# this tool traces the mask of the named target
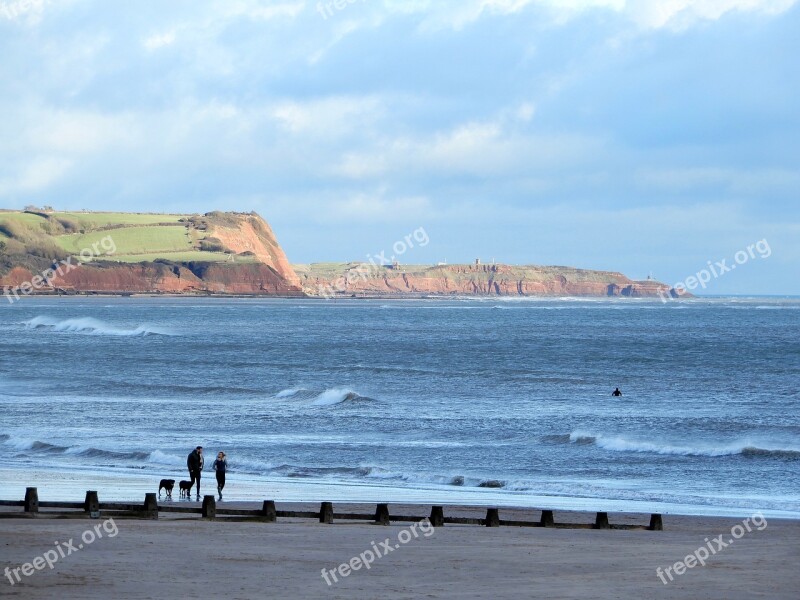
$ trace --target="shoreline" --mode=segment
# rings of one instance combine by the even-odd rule
[[[209,299],[214,300],[237,299],[285,301],[290,300],[326,301],[349,300],[379,300],[383,301],[458,300],[476,301],[491,300],[544,300],[553,301],[588,300],[659,301],[663,304],[663,298],[657,295],[651,296],[579,295],[529,295],[491,294],[475,295],[453,294],[410,294],[404,293],[376,295],[354,294],[331,297],[303,294],[253,294],[231,293],[169,293],[147,292],[116,292],[99,291],[66,294],[35,292],[14,299],[14,303],[27,298],[35,299],[50,298],[68,299],[115,298],[149,299],[154,298],[177,299],[185,298],[192,299]],[[734,299],[773,300],[799,300],[800,296],[781,294],[753,295],[741,294],[716,295],[687,295],[677,298],[670,298],[668,304],[678,300],[683,302],[695,300],[704,301]]]
[[[514,298],[515,299],[549,299],[554,300],[589,299],[654,300],[664,300],[660,295],[646,296],[584,295],[528,295],[492,294],[474,295],[452,294],[351,294],[329,297],[305,294],[266,294],[216,293],[178,293],[132,292],[84,291],[67,294],[40,292],[20,296],[13,301],[16,302],[24,298],[149,298],[183,298],[236,299],[313,300],[325,301],[346,300],[428,300],[469,299],[473,300]],[[696,296],[687,296],[679,298],[670,298],[670,300],[689,300],[699,298]]]
[[[388,503],[392,505],[421,506],[434,504],[454,507],[485,508],[519,511],[553,510],[563,513],[592,514],[600,511],[615,515],[647,515],[655,513],[672,516],[707,518],[744,518],[759,512],[771,519],[792,521],[800,519],[800,512],[760,508],[756,506],[730,507],[607,499],[603,498],[542,495],[485,488],[456,488],[432,484],[406,488],[373,482],[363,483],[317,480],[298,480],[238,475],[228,478],[224,503],[244,503],[258,507],[265,500],[273,500],[281,504],[291,504],[331,502],[337,505]],[[0,468],[0,481],[6,482],[0,488],[0,500],[22,501],[27,487],[37,487],[40,501],[83,502],[87,490],[97,491],[101,501],[143,501],[145,493],[157,492],[159,477],[152,474],[124,474],[98,469],[64,472],[42,469],[25,471]],[[212,473],[204,473],[201,486],[202,494],[213,494],[217,488]],[[173,505],[191,504],[178,498],[177,482],[173,499],[169,503]],[[176,473],[169,477],[181,480],[186,474]]]

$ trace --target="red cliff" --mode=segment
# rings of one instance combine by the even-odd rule
[[[633,281],[620,273],[577,269],[568,267],[517,266],[503,265],[448,265],[427,267],[423,266],[376,266],[364,263],[334,264],[323,263],[308,265],[294,265],[307,294],[332,297],[353,295],[362,296],[418,295],[433,296],[461,295],[466,296],[478,295],[515,296],[675,297],[676,293],[668,285],[654,281]]]

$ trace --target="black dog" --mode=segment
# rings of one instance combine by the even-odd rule
[[[192,481],[183,480],[179,482],[180,492],[180,496],[190,498],[191,496]]]
[[[169,479],[161,479],[159,487],[159,498],[161,495],[161,490],[164,489],[168,498],[171,498],[172,491],[174,487],[175,480]]]

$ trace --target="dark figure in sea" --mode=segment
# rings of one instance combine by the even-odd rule
[[[222,492],[225,486],[225,481],[227,465],[226,454],[220,451],[213,465],[214,471],[215,469],[218,490],[219,500],[222,500]]]
[[[196,489],[197,497],[199,500],[200,494],[201,474],[203,469],[204,459],[202,454],[203,450],[202,446],[199,446],[187,456],[187,467],[189,472],[191,483],[190,487],[196,483],[197,488]]]
[[[617,397],[621,397],[622,395],[622,394],[621,390],[617,387],[612,393],[612,396]]]

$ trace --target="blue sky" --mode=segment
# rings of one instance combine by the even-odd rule
[[[292,262],[355,260],[384,251],[418,227],[424,227],[431,241],[404,254],[404,263],[487,260],[619,270],[637,279],[652,275],[672,284],[765,238],[773,252],[711,282],[706,293],[800,294],[800,11],[795,0],[363,0],[332,2],[280,0],[174,1],[0,0],[0,206],[11,208],[33,203],[72,209],[201,212],[212,210],[258,211],[270,221]]]

